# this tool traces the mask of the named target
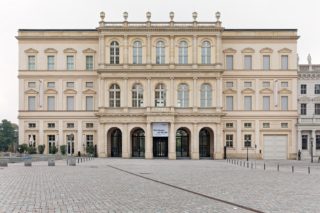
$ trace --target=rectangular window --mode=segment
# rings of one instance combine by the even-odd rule
[[[67,111],[73,111],[74,109],[74,96],[67,96]]]
[[[268,55],[264,55],[263,58],[263,70],[270,70],[270,56]]]
[[[315,115],[320,115],[320,104],[315,104]]]
[[[55,123],[48,123],[48,128],[55,128]]]
[[[47,88],[55,88],[55,82],[48,82],[47,84]]]
[[[251,147],[252,139],[252,135],[248,134],[245,134],[244,137],[244,147]]]
[[[74,56],[67,56],[67,70],[74,70]]]
[[[302,135],[302,150],[307,150],[308,148],[308,135]]]
[[[67,128],[74,128],[74,123],[67,123]]]
[[[28,96],[28,110],[30,111],[34,111],[36,107],[36,97],[34,96]]]
[[[93,82],[86,82],[86,88],[93,88]]]
[[[227,134],[226,137],[226,146],[229,147],[233,147],[233,135],[231,134]]]
[[[66,85],[67,88],[74,88],[74,82],[67,82]]]
[[[320,135],[316,135],[316,149],[319,150],[320,148]]]
[[[226,96],[226,110],[228,111],[232,111],[233,109],[233,96]]]
[[[54,64],[55,57],[53,56],[47,56],[47,69],[50,70],[54,70],[55,68],[55,62]]]
[[[315,94],[320,94],[320,84],[315,84]]]
[[[263,84],[263,88],[270,88],[270,82],[268,81],[264,81]]]
[[[281,82],[281,87],[284,88],[288,88],[288,82]]]
[[[233,128],[233,123],[226,123],[226,128]]]
[[[252,70],[252,56],[250,55],[245,55],[244,58],[244,69],[247,70]]]
[[[288,123],[281,123],[281,128],[288,128]]]
[[[55,109],[55,97],[53,96],[48,96],[47,99],[47,110],[50,111],[54,111]]]
[[[300,87],[300,94],[307,94],[307,85],[305,84],[301,84]]]
[[[28,82],[28,88],[35,88],[36,87],[36,83],[34,82]]]
[[[36,123],[28,123],[28,127],[31,128],[36,128]]]
[[[93,56],[86,56],[86,70],[93,70]]]
[[[244,87],[247,88],[251,88],[252,86],[252,82],[244,82]]]
[[[244,123],[244,128],[252,128],[252,123]]]
[[[270,109],[270,96],[263,96],[263,110],[265,111],[269,111]]]
[[[253,110],[252,109],[252,97],[250,96],[244,96],[244,110],[249,111]]]
[[[232,88],[233,86],[233,82],[226,82],[226,87],[228,88]]]
[[[288,109],[288,96],[281,96],[281,110],[283,111],[287,111]]]
[[[93,128],[94,126],[94,124],[92,123],[86,123],[86,128]]]
[[[270,128],[270,123],[263,123],[263,128]]]
[[[282,55],[281,58],[281,69],[284,70],[288,70],[288,55]]]
[[[93,146],[93,135],[86,135],[86,146],[88,147],[89,146]]]
[[[94,106],[93,105],[93,96],[86,96],[86,111],[93,111]]]
[[[302,115],[306,115],[307,113],[307,104],[303,103],[301,104],[300,105],[300,114]]]
[[[227,55],[226,58],[226,70],[233,70],[233,55]]]
[[[36,60],[36,57],[34,56],[28,56],[28,70],[35,70],[36,68],[35,64]]]

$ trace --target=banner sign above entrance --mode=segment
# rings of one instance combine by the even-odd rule
[[[168,137],[168,123],[153,123],[153,137]]]

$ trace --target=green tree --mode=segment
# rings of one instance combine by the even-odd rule
[[[18,128],[16,124],[13,124],[9,121],[5,119],[0,123],[0,151],[8,151],[9,147],[15,144],[17,144],[17,134]]]

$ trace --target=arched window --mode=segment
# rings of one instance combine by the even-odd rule
[[[187,84],[180,84],[178,87],[178,107],[188,107],[189,105],[189,88]]]
[[[165,107],[166,105],[166,92],[165,85],[161,83],[157,85],[155,89],[155,106],[158,107]]]
[[[133,64],[142,64],[142,45],[140,41],[135,41],[133,44]]]
[[[188,64],[188,45],[186,41],[181,41],[179,44],[179,64]]]
[[[210,84],[202,84],[201,87],[201,95],[200,97],[201,107],[211,107],[212,103],[212,89]]]
[[[109,107],[120,107],[120,87],[116,84],[112,84],[109,89]]]
[[[141,84],[134,84],[132,88],[132,107],[142,107],[143,105],[143,88]]]
[[[110,47],[110,64],[119,64],[119,43],[115,41],[112,41]]]
[[[202,44],[201,52],[202,60],[202,64],[211,64],[211,46],[210,42],[206,41],[205,40]]]
[[[156,45],[156,64],[165,64],[165,45],[163,41],[158,41]]]

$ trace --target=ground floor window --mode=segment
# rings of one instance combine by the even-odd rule
[[[54,154],[56,153],[55,149],[56,149],[55,139],[55,135],[48,135],[48,140],[49,154]]]
[[[302,150],[307,150],[308,148],[308,135],[302,135]]]
[[[29,135],[28,138],[29,142],[28,140],[28,143],[30,147],[33,146],[31,147],[36,147],[36,135]]]
[[[244,146],[247,147],[251,147],[252,139],[252,135],[248,134],[244,135]]]
[[[74,154],[74,135],[72,134],[68,135],[67,136],[67,152],[69,155]]]
[[[226,146],[229,147],[233,147],[233,135],[231,134],[227,134],[226,137]]]
[[[320,135],[316,135],[316,149],[319,150],[320,148]]]

